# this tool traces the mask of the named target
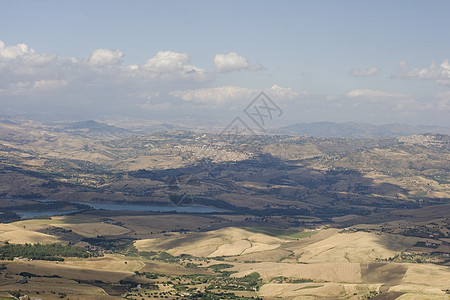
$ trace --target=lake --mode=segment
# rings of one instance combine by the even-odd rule
[[[73,203],[81,204],[89,206],[94,209],[99,209],[115,211],[125,210],[128,211],[136,211],[159,212],[166,212],[189,213],[209,213],[224,212],[225,210],[220,209],[216,208],[201,206],[159,206],[149,205],[127,204],[111,204],[99,203],[77,202]]]
[[[201,206],[193,205],[195,206],[159,206],[153,205],[131,204],[116,204],[100,203],[78,202],[72,202],[70,203],[84,205],[97,210],[122,211],[131,211],[154,212],[166,213],[170,212],[183,213],[216,213],[225,212],[225,210],[211,207]],[[15,213],[19,215],[23,219],[27,219],[47,216],[49,217],[75,213],[83,210],[42,210],[38,211],[20,210],[16,210]],[[58,202],[50,199],[35,199],[32,201],[48,204],[52,202]]]

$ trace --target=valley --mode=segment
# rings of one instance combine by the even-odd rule
[[[10,299],[20,296],[48,299],[158,299],[449,299],[450,240],[449,236],[450,188],[450,138],[442,134],[425,134],[397,137],[364,139],[274,135],[231,136],[195,131],[173,131],[145,134],[93,121],[70,124],[45,124],[29,120],[5,118],[0,120],[0,246],[33,244],[73,246],[86,250],[88,257],[60,256],[57,260],[33,259],[29,253],[0,261],[0,298]],[[155,207],[160,209],[149,210],[141,207]]]

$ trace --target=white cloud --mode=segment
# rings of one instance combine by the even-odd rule
[[[21,81],[10,84],[7,89],[2,89],[0,94],[17,95],[36,95],[36,93],[41,93],[52,92],[57,89],[65,86],[68,84],[67,80],[38,80],[36,81]]]
[[[140,64],[125,65],[121,62],[124,54],[121,50],[95,49],[85,58],[62,57],[56,54],[39,53],[28,45],[22,44],[9,46],[0,40],[0,111],[27,111],[32,113],[39,111],[56,116],[58,112],[69,112],[79,116],[108,114],[139,115],[156,117],[162,114],[199,114],[206,113],[211,116],[216,112],[221,118],[223,112],[234,110],[235,114],[241,112],[262,90],[241,86],[229,86],[212,87],[215,72],[208,72],[192,64],[188,53],[169,51],[162,51]],[[283,118],[291,117],[292,122],[299,121],[333,120],[337,121],[356,120],[369,122],[396,121],[421,120],[428,119],[430,123],[447,122],[450,103],[450,94],[444,93],[424,99],[398,93],[391,93],[377,90],[355,89],[340,95],[315,95],[293,88],[273,84],[263,90],[284,111]],[[409,69],[405,62],[398,63],[405,77],[442,82],[450,79],[450,65],[447,59],[440,64],[435,64],[423,69]],[[217,55],[214,61],[216,72],[228,72],[235,70],[253,70],[262,69],[261,65],[250,65],[247,59],[234,53]],[[223,113],[226,119],[227,113]]]
[[[160,89],[171,90],[170,85],[177,85],[185,83],[193,84],[208,81],[212,78],[202,69],[190,64],[189,54],[170,51],[159,52],[142,65],[120,66],[121,60],[124,54],[121,50],[97,49],[86,57],[80,60],[68,57],[61,57],[55,54],[38,53],[33,49],[24,44],[8,46],[0,40],[0,87],[3,95],[7,95],[9,90],[12,96],[25,91],[25,84],[28,90],[39,88],[43,92],[46,85],[48,91],[51,86],[68,87],[74,95],[79,94],[86,94],[95,90],[106,93],[110,90],[132,90],[145,92],[156,87]]]
[[[304,91],[299,91],[295,90],[292,88],[284,88],[280,86],[275,84],[269,89],[264,90],[270,95],[274,97],[275,97],[281,101],[286,100],[298,98],[302,96],[309,95],[309,93]]]
[[[236,104],[244,101],[251,102],[257,95],[260,90],[233,86],[221,86],[223,87],[208,88],[192,90],[179,90],[171,92],[170,94],[185,101],[188,101],[194,103],[201,103],[206,104],[208,103],[225,105],[226,104]],[[263,90],[274,100],[282,102],[286,100],[294,99],[309,94],[302,91],[298,91],[291,88],[284,88],[276,84],[271,87]]]
[[[28,66],[33,67],[39,67],[47,65],[58,58],[56,54],[37,54],[34,49],[31,49],[28,55],[24,56],[23,59],[23,63]]]
[[[446,75],[450,76],[450,65],[448,59],[445,59],[441,64],[440,66],[443,70]]]
[[[33,83],[33,87],[34,89],[49,90],[55,89],[61,87],[62,87],[68,84],[68,81],[66,80],[38,80]]]
[[[30,48],[25,44],[20,44],[13,46],[5,46],[4,42],[0,40],[0,69],[4,68],[9,66],[11,71],[19,73],[22,70],[15,68],[19,65],[29,67],[36,67],[45,66],[58,57],[54,54],[37,54],[34,48]]]
[[[159,73],[160,72],[168,72],[179,71],[184,70],[185,65],[187,65],[190,61],[190,56],[186,53],[181,53],[170,51],[160,51],[153,57],[148,60],[142,67],[142,68],[150,71]]]
[[[448,59],[444,59],[440,65],[436,64],[436,62],[432,62],[428,67],[420,68],[409,69],[408,64],[404,61],[399,61],[398,65],[400,69],[394,76],[397,78],[409,79],[428,80],[433,81],[437,84],[442,85],[450,85],[450,65]]]
[[[341,122],[350,120],[358,122],[379,123],[409,122],[414,123],[428,119],[438,118],[443,119],[442,115],[450,108],[450,93],[441,93],[439,99],[435,97],[418,99],[412,95],[401,93],[395,93],[379,90],[360,89],[352,90],[342,95],[316,95],[289,87],[282,87],[278,85],[274,85],[263,90],[285,113],[282,117],[291,122],[310,122],[320,120],[324,120]],[[246,107],[258,94],[260,90],[234,86],[221,86],[223,87],[189,90],[177,90],[169,94],[190,103],[196,104],[200,107],[212,109],[220,108],[220,111],[226,111],[233,110],[237,112]]]
[[[170,94],[185,101],[196,103],[201,103],[205,104],[209,103],[216,104],[223,104],[233,102],[244,99],[251,99],[253,95],[258,91],[256,90],[234,86],[222,86],[222,87],[199,89],[195,90],[175,91],[171,92]]]
[[[227,54],[217,54],[214,58],[214,67],[216,71],[221,73],[241,70],[248,69],[246,70],[256,71],[260,70],[264,67],[260,64],[250,65],[247,58],[241,56],[234,52],[231,52]]]
[[[207,80],[207,75],[205,70],[190,64],[191,57],[187,53],[183,53],[171,51],[160,51],[153,57],[147,60],[147,62],[141,66],[133,65],[128,68],[131,70],[141,70],[143,71],[152,78],[173,79],[179,78],[199,80]]]
[[[199,82],[206,81],[211,78],[205,70],[190,64],[190,56],[186,53],[181,53],[170,51],[161,51],[141,65],[120,66],[124,54],[121,50],[99,49],[94,50],[91,54],[81,60],[73,58],[60,57],[55,54],[39,54],[33,49],[24,44],[12,46],[6,46],[4,42],[0,41],[0,71],[8,74],[7,79],[2,85],[20,82],[30,82],[42,80],[65,80],[69,84],[74,81],[88,83],[90,87],[99,84],[124,84],[133,80],[137,84],[148,84],[161,80]]]
[[[86,62],[91,66],[100,66],[115,65],[121,62],[121,59],[124,55],[122,51],[118,49],[114,50],[104,49],[96,49],[91,55],[86,58]]]
[[[373,99],[377,99],[396,98],[403,98],[408,96],[404,94],[389,93],[381,91],[373,90],[353,90],[349,92],[345,95],[351,98],[356,98]]]
[[[128,69],[131,70],[138,70],[139,68],[140,67],[136,64],[135,64],[128,66]]]
[[[13,46],[6,46],[5,48],[5,43],[2,41],[0,41],[0,57],[5,60],[12,60],[25,55],[29,52],[28,46],[24,44],[20,44]]]
[[[179,106],[192,107],[191,103],[176,99],[167,93],[176,89],[184,89],[188,87],[192,89],[203,87],[214,78],[213,73],[208,73],[204,70],[190,63],[189,54],[170,51],[159,52],[142,64],[125,65],[121,63],[124,54],[121,50],[95,49],[88,56],[79,59],[59,56],[55,54],[39,53],[27,45],[23,44],[9,46],[0,41],[0,112],[12,111],[16,110],[26,113],[51,115],[57,117],[63,114],[69,114],[76,118],[85,118],[89,115],[126,114],[142,115],[152,113],[159,114],[153,110],[142,112],[143,105],[159,110],[163,108],[169,113],[167,106],[180,113],[187,113]]]
[[[358,77],[363,77],[376,76],[380,74],[380,69],[377,67],[374,67],[370,68],[361,70],[355,69],[351,69],[349,72],[350,75]]]
[[[214,65],[215,69],[219,72],[227,72],[245,69],[248,68],[249,64],[247,59],[233,52],[231,52],[227,54],[217,54],[214,58]]]

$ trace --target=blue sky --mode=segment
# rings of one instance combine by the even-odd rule
[[[169,119],[192,115],[224,121],[238,114],[263,89],[285,112],[280,124],[320,121],[386,123],[399,122],[449,126],[450,104],[450,41],[448,37],[450,2],[446,1],[124,1],[18,1],[2,0],[0,4],[0,70],[0,110],[5,114],[31,114],[57,118],[87,119],[127,116],[154,119]]]

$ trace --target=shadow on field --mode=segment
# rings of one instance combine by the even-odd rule
[[[301,164],[288,163],[267,153],[257,155],[253,158],[237,162],[200,164],[187,166],[182,168],[162,170],[141,170],[129,172],[128,176],[138,179],[143,178],[165,182],[166,186],[165,194],[170,196],[171,201],[177,205],[201,204],[243,213],[269,215],[311,215],[324,219],[351,214],[366,216],[378,209],[409,209],[417,206],[417,204],[396,199],[396,195],[408,193],[404,189],[396,185],[388,183],[377,183],[360,172],[353,170],[341,168],[326,171],[309,168]]]
[[[382,286],[380,288],[380,292],[387,292],[390,287],[400,284],[407,269],[407,267],[399,264],[391,263],[370,263],[366,264],[361,264],[361,270],[362,280],[366,283],[382,283]]]
[[[399,292],[384,292],[386,293],[382,293],[374,297],[370,298],[372,300],[394,300],[398,298],[399,297],[405,293]]]

